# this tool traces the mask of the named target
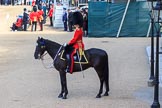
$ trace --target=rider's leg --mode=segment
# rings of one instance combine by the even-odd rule
[[[73,56],[74,57],[75,52],[74,50],[71,54],[70,59],[71,57],[71,62],[70,69],[70,73],[74,72],[73,71],[74,60]]]
[[[73,67],[74,61],[73,57],[75,53],[75,51],[71,52],[73,53],[66,54],[67,63],[67,67],[66,72],[68,72],[72,73],[73,71]]]

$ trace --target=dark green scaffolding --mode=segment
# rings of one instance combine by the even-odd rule
[[[118,4],[105,2],[88,2],[89,6],[88,23],[88,29],[89,37],[116,37],[118,33],[121,22],[126,8],[126,3],[122,3]],[[119,37],[142,37],[147,36],[148,28],[149,30],[150,21],[148,3],[146,2],[131,2],[128,7],[123,23],[121,27],[121,30],[119,34]]]

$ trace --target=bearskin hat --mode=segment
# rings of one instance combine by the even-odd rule
[[[24,12],[25,11],[28,9],[24,8]]]
[[[73,15],[73,25],[77,25],[77,24],[81,27],[83,27],[83,17],[81,13],[77,11],[78,12],[74,12]]]
[[[35,6],[33,6],[33,11],[36,12],[37,11],[37,7]]]

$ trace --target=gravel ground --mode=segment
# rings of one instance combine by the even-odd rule
[[[45,26],[45,29],[42,33],[41,31],[33,32],[28,31],[26,32],[11,32],[9,27],[16,18],[14,18],[18,13],[22,12],[24,6],[0,6],[0,17],[2,18],[2,22],[0,22],[0,87],[0,108],[150,108],[153,99],[152,96],[147,99],[147,95],[153,94],[152,88],[147,87],[147,82],[149,74],[149,68],[148,59],[146,55],[146,46],[150,45],[150,38],[84,38],[85,45],[86,49],[94,47],[99,48],[106,50],[109,56],[110,76],[110,92],[108,97],[103,97],[100,99],[96,99],[95,97],[98,92],[99,88],[99,80],[96,73],[93,68],[88,69],[84,71],[85,77],[86,78],[82,78],[82,73],[67,74],[67,78],[69,93],[67,100],[57,98],[60,91],[60,86],[59,75],[57,71],[53,68],[49,69],[44,68],[41,61],[35,60],[33,56],[35,48],[37,37],[40,36],[57,42],[62,44],[69,41],[74,33],[64,32],[62,30],[54,29],[48,26],[48,22]],[[45,61],[45,66],[51,65],[52,61],[47,55]],[[9,17],[4,10],[8,11]]]

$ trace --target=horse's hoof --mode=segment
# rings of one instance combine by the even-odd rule
[[[107,93],[105,93],[104,96],[109,96],[109,94]]]
[[[63,96],[61,93],[58,97],[58,98],[62,98]]]
[[[101,95],[97,95],[96,98],[101,98]]]
[[[67,99],[67,97],[65,96],[63,97],[61,98],[63,99]]]

